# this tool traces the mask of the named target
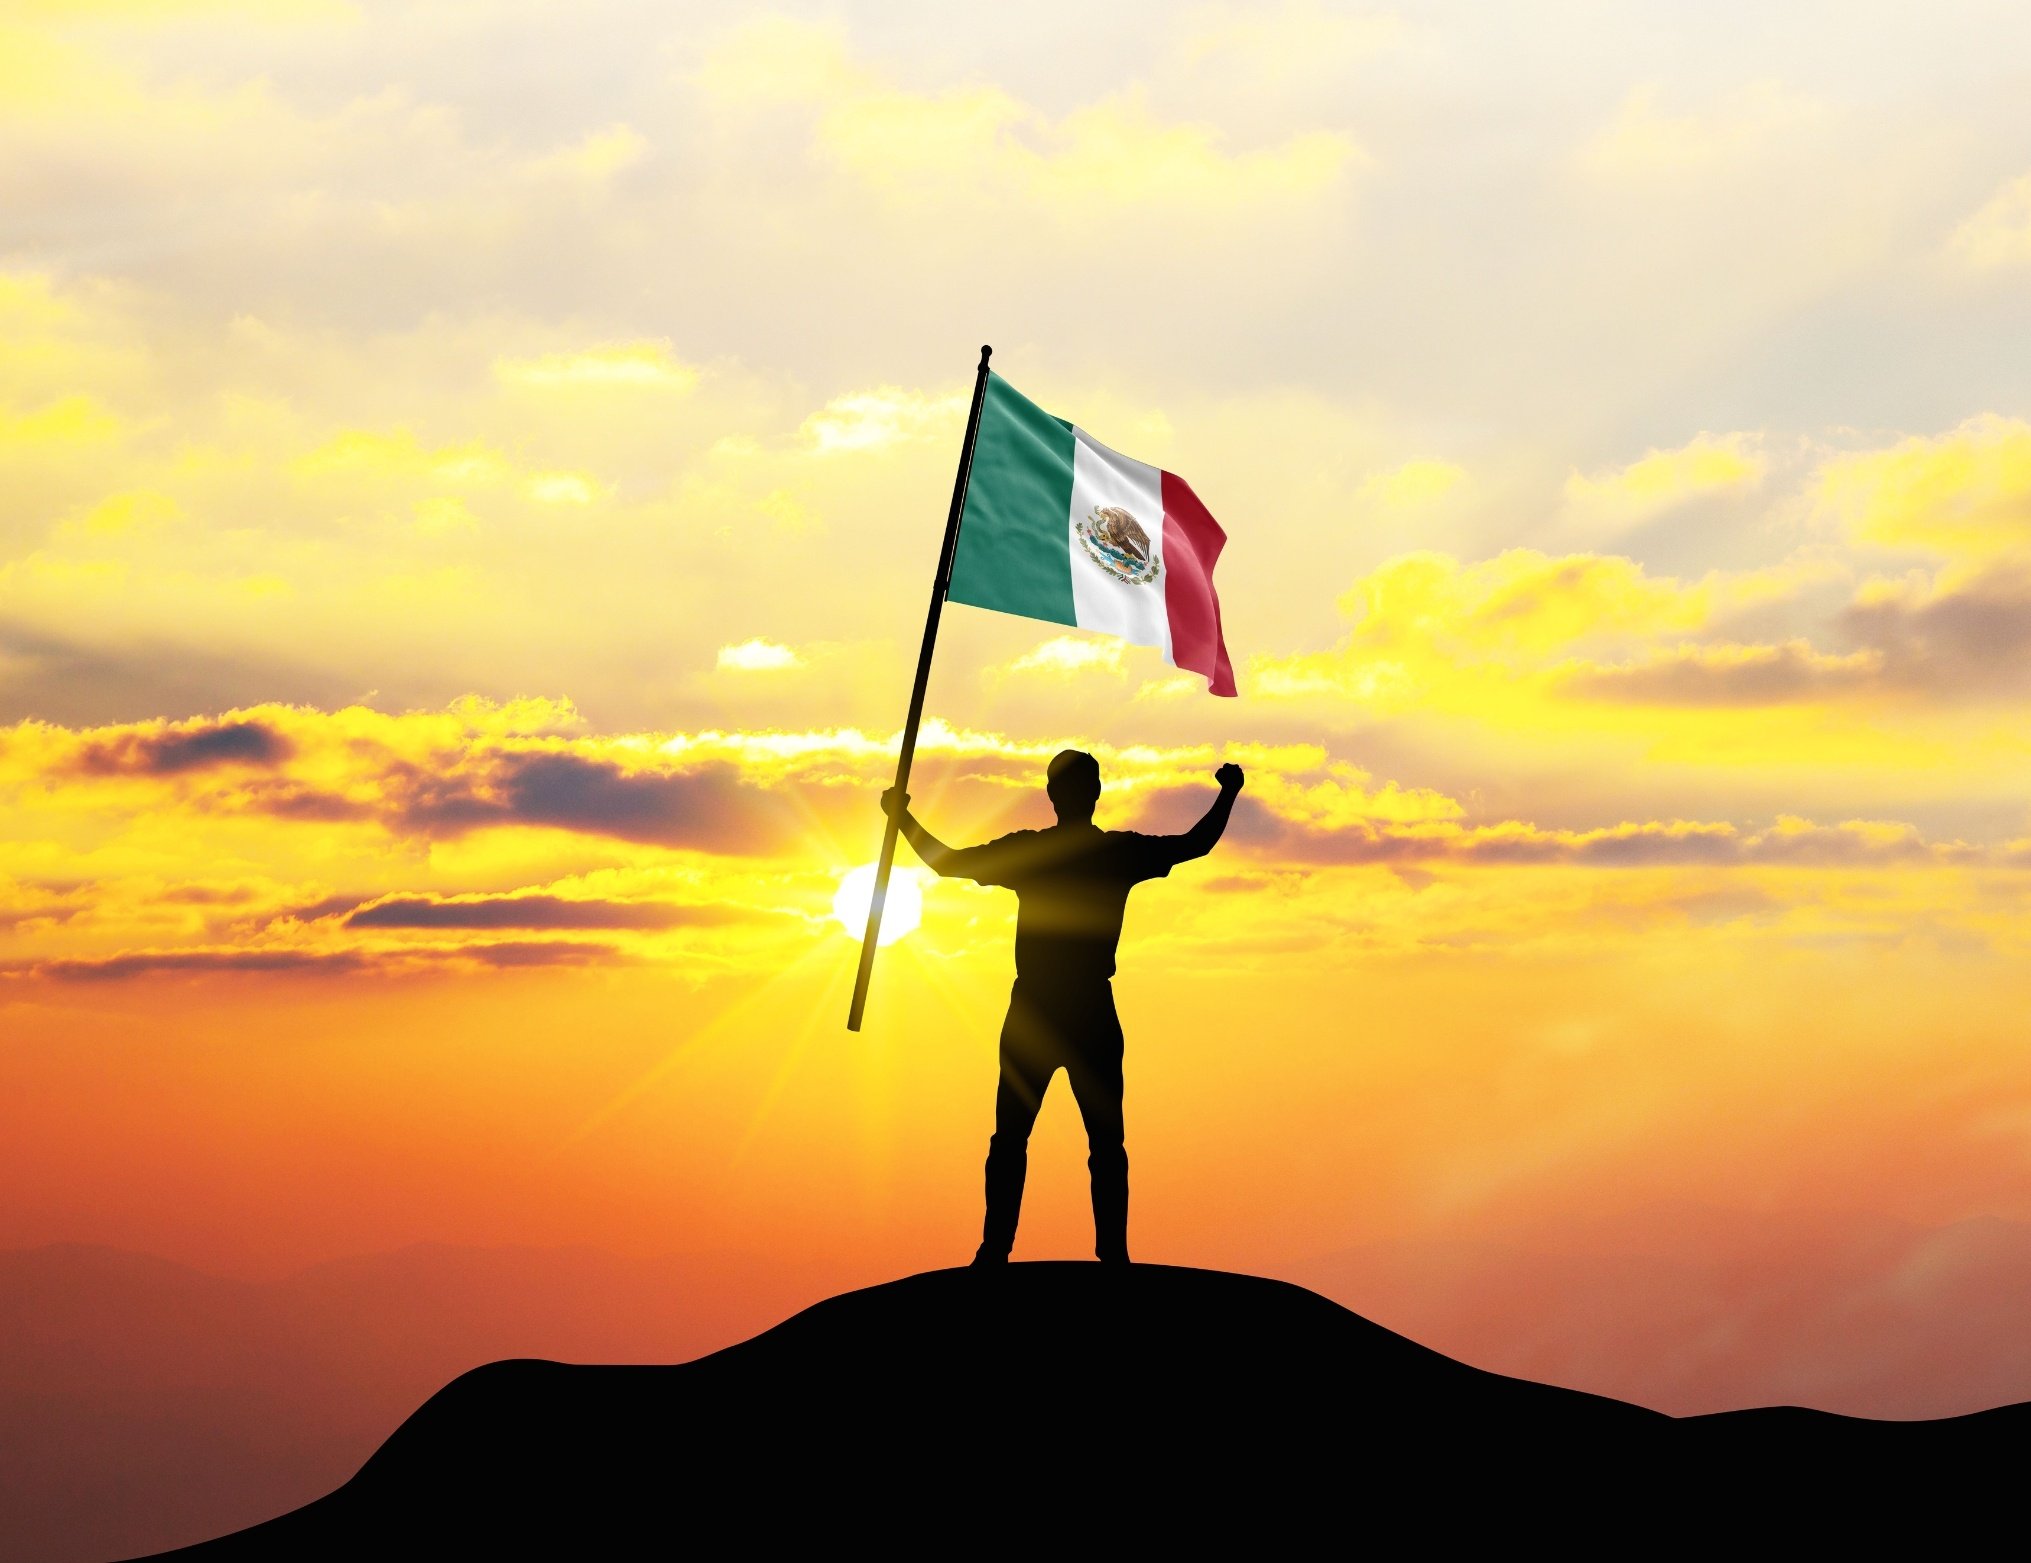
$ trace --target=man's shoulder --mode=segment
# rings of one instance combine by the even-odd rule
[[[1108,832],[1110,852],[1125,872],[1138,879],[1164,877],[1177,859],[1177,837],[1130,831]]]

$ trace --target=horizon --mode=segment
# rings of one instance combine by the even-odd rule
[[[0,1248],[88,1243],[252,1280],[412,1246],[588,1248],[629,1261],[733,1252],[850,1281],[963,1264],[975,1244],[1016,901],[896,858],[922,913],[880,950],[863,1032],[843,1029],[859,941],[842,881],[874,860],[980,342],[1023,397],[1191,486],[1228,535],[1216,578],[1239,699],[1120,639],[954,604],[944,615],[911,789],[922,823],[955,847],[1050,821],[1043,766],[1062,747],[1099,757],[1103,828],[1184,831],[1230,761],[1248,772],[1226,839],[1131,898],[1119,972],[1136,1259],[1281,1276],[1394,1244],[1424,1268],[1342,1274],[1335,1300],[1400,1307],[1471,1351],[1508,1352],[1565,1295],[1618,1323],[1647,1309],[1667,1261],[1707,1276],[1744,1361],[1798,1349],[1793,1320],[1753,1303],[1796,1278],[1836,1336],[1866,1300],[1940,1296],[2014,1258],[1841,1243],[1842,1224],[2031,1223],[2031,358],[2031,129],[2010,64],[2031,23],[1998,4],[1396,9],[1307,1],[954,15],[933,7],[384,4],[323,0],[31,0],[0,18]],[[1017,1260],[1089,1252],[1084,1134],[1062,1083],[1038,1120]],[[1548,1290],[1467,1310],[1507,1241],[1547,1262]],[[2021,1396],[2008,1320],[1984,1311],[1977,1344]],[[1634,1233],[1650,1268],[1557,1268]],[[686,1330],[751,1318],[747,1295],[687,1302]],[[1586,1372],[1579,1311],[1546,1357]]]

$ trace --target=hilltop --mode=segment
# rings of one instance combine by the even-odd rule
[[[575,1366],[523,1359],[467,1372],[427,1402],[336,1493],[272,1522],[175,1555],[199,1559],[375,1555],[389,1550],[616,1552],[645,1538],[676,1546],[841,1539],[919,1545],[1190,1541],[1223,1534],[1261,1541],[1422,1526],[1426,1537],[1525,1533],[1656,1539],[1652,1527],[1726,1529],[1791,1513],[1816,1532],[1928,1515],[1934,1532],[1983,1519],[1982,1471],[1997,1469],[2031,1428],[2031,1406],[1932,1423],[1876,1423],[1787,1408],[1682,1419],[1590,1395],[1488,1373],[1449,1359],[1291,1284],[1192,1269],[1016,1264],[999,1273],[938,1271],[833,1298],[744,1343],[679,1366]]]

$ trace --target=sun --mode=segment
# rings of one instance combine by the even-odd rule
[[[919,927],[922,913],[922,894],[915,872],[908,869],[892,869],[878,942],[883,946],[889,945]],[[843,877],[832,904],[833,914],[844,930],[856,939],[863,938],[877,865],[867,864],[850,870]]]

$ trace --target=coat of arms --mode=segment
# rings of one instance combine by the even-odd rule
[[[1120,506],[1095,506],[1086,519],[1075,524],[1075,531],[1088,556],[1107,574],[1125,583],[1135,585],[1147,584],[1157,579],[1161,569],[1147,534],[1131,513]]]

